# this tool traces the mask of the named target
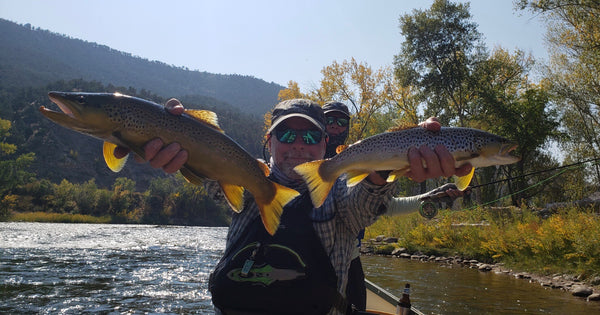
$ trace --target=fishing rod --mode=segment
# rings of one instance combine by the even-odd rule
[[[566,165],[561,166],[543,170],[541,170],[518,176],[499,180],[487,183],[471,186],[469,187],[472,188],[476,188],[499,183],[506,181],[523,178],[528,176],[535,175],[551,171],[565,168],[569,168],[573,166],[580,165],[582,164],[600,160],[600,158],[593,158],[595,159],[590,159],[583,161]]]
[[[561,169],[566,169],[536,184],[522,190],[485,204],[484,205],[490,204],[499,200],[515,194],[517,194],[546,182],[562,174],[570,169],[582,164],[600,160],[600,158],[595,158],[570,164],[543,170],[537,171],[522,175],[508,178],[487,183],[467,187],[471,189],[485,186],[500,183],[506,181],[522,178],[529,176],[551,171]],[[438,211],[438,205],[432,200],[439,200],[448,197],[445,192],[440,192],[428,197],[421,202],[419,209],[419,212],[424,218],[431,219],[437,215]]]

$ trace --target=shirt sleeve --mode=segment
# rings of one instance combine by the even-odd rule
[[[375,222],[377,217],[385,213],[388,205],[393,196],[397,191],[399,186],[396,182],[387,184],[382,186],[376,185],[365,180],[353,187],[346,187],[345,176],[342,179],[337,181],[333,189],[334,191],[333,195],[336,208],[337,208],[340,219],[344,221],[345,225],[350,231],[356,235],[365,227]]]

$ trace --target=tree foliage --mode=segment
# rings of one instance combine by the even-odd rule
[[[539,1],[521,0],[516,3],[518,8],[540,14],[546,20],[548,27],[547,37],[550,48],[550,62],[545,72],[546,81],[548,85],[556,103],[560,105],[562,117],[561,122],[571,141],[564,141],[560,143],[567,161],[580,161],[592,158],[600,158],[600,80],[598,74],[600,70],[600,2],[593,0],[549,0]],[[587,177],[598,188],[600,184],[600,166],[596,163]]]
[[[394,56],[394,61],[396,76],[403,87],[413,86],[418,89],[420,97],[427,105],[426,114],[430,116],[437,116],[444,124],[453,123],[463,127],[471,110],[468,100],[473,96],[468,82],[476,65],[487,57],[476,23],[472,22],[468,4],[458,4],[445,0],[435,0],[429,10],[415,10],[410,14],[406,14],[400,17],[400,24],[401,34],[405,37],[400,54]]]

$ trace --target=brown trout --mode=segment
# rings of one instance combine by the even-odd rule
[[[203,110],[186,110],[184,114],[179,116],[168,113],[163,106],[146,100],[115,93],[87,93],[49,92],[49,98],[60,107],[63,113],[50,110],[42,106],[39,110],[47,118],[62,126],[99,139],[104,140],[103,154],[108,167],[115,172],[121,171],[127,159],[116,159],[113,153],[116,146],[127,147],[140,156],[144,156],[143,146],[149,141],[155,138],[161,138],[166,145],[177,141],[188,153],[188,160],[180,171],[189,182],[199,185],[207,178],[217,181],[222,189],[226,199],[233,210],[239,213],[243,208],[244,200],[243,196],[244,190],[248,190],[254,198],[258,207],[262,221],[267,231],[272,235],[276,232],[284,206],[298,195],[297,191],[273,182],[267,178],[270,169],[265,164],[257,160],[223,132],[218,125],[216,113]]]
[[[337,178],[343,174],[347,173],[347,185],[351,187],[359,183],[373,171],[388,170],[392,171],[386,181],[392,182],[409,170],[408,151],[410,147],[418,147],[426,145],[433,149],[439,144],[444,145],[456,160],[456,168],[469,162],[473,167],[471,173],[456,180],[457,187],[461,190],[466,189],[472,179],[475,168],[488,166],[509,164],[517,162],[521,159],[508,154],[516,148],[515,143],[496,135],[480,130],[468,128],[444,127],[438,132],[429,131],[421,126],[402,130],[383,133],[370,137],[352,144],[331,159],[320,160],[304,163],[295,167],[294,170],[303,177],[307,184],[311,194],[311,198],[315,207],[322,205]]]

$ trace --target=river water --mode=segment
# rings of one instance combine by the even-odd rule
[[[82,224],[18,223],[0,223],[0,313],[74,314],[87,313],[122,314],[163,313],[179,314],[190,313],[214,314],[207,285],[209,275],[222,252],[225,244],[226,228]],[[414,305],[427,314],[600,314],[600,304],[574,298],[565,292],[549,289],[504,275],[482,273],[472,269],[441,267],[433,263],[423,263],[400,259],[368,256],[362,258],[367,276],[376,283],[398,295],[405,282],[410,282],[412,287],[411,299]]]

